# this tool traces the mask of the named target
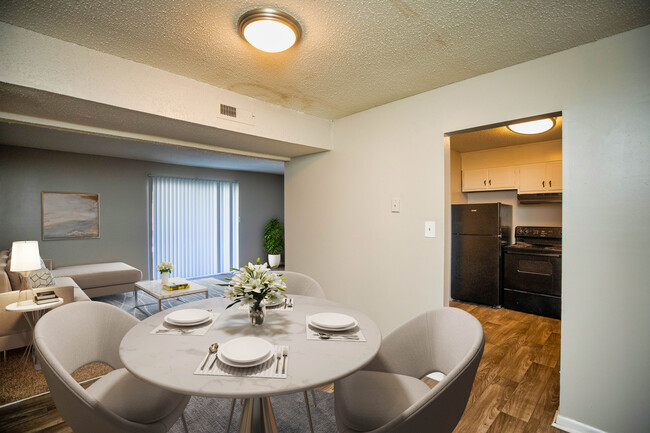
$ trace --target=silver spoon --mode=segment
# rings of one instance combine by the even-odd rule
[[[215,355],[215,357],[209,368],[211,369],[215,364],[218,359],[218,356]],[[214,343],[213,346],[215,346],[214,349],[216,353],[219,345],[218,344],[218,343]]]
[[[209,353],[201,367],[201,370],[203,370],[211,354],[216,353],[218,349],[218,343],[213,343],[213,344],[209,346]]]

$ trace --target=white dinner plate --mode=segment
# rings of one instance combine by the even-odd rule
[[[274,354],[275,353],[271,352],[265,357],[260,360],[250,362],[246,363],[242,363],[234,362],[224,357],[220,348],[217,353],[217,358],[222,362],[227,365],[234,367],[242,368],[251,367],[262,364],[273,358]]]
[[[226,360],[239,365],[251,363],[260,362],[270,354],[272,355],[273,346],[267,341],[263,339],[255,337],[239,337],[231,340],[220,346],[219,352]]]
[[[338,313],[333,313],[328,312],[324,313],[319,313],[311,316],[310,321],[311,324],[322,329],[337,330],[342,330],[349,329],[357,325],[359,323],[353,317]]]
[[[195,325],[204,322],[210,318],[211,316],[210,312],[202,309],[181,309],[173,312],[164,317],[166,320],[170,320],[173,323],[179,325]]]
[[[330,332],[339,332],[352,330],[358,326],[358,322],[354,321],[356,322],[348,327],[342,328],[333,328],[321,326],[316,325],[309,321],[309,325],[315,329]]]
[[[200,325],[212,319],[211,318],[210,316],[205,319],[196,323],[179,323],[167,317],[163,318],[165,322],[175,326],[186,327],[195,326]]]

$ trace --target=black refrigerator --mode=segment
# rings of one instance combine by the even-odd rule
[[[466,204],[452,205],[451,298],[458,300],[498,307],[502,305],[502,247],[510,243],[510,238],[512,222],[512,206],[499,203],[488,203],[486,204]]]

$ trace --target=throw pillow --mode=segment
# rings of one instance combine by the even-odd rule
[[[12,290],[19,290],[21,286],[21,275],[17,272],[15,272],[11,271],[11,257],[10,255],[6,268],[6,272],[11,284]]]
[[[35,271],[30,272],[30,277],[32,288],[36,288],[50,286],[54,284],[53,278],[51,272],[46,268],[42,268]]]
[[[42,258],[41,259],[41,269],[34,271],[30,272],[30,277],[32,288],[36,288],[50,286],[54,284],[53,277],[50,271],[46,266]]]

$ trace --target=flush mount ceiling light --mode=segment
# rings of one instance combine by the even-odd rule
[[[273,53],[284,51],[294,45],[299,39],[301,35],[301,27],[297,20],[283,12],[268,8],[262,8],[249,11],[244,14],[239,18],[238,29],[241,36],[254,47],[263,51]]]
[[[539,134],[545,132],[549,130],[555,126],[555,118],[547,118],[543,119],[519,123],[507,125],[507,128],[516,133],[523,134]]]

